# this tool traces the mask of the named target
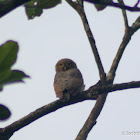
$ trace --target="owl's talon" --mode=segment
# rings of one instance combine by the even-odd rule
[[[60,100],[63,102],[65,102],[69,100],[70,99],[70,95],[68,94],[64,95]]]

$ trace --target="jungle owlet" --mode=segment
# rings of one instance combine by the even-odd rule
[[[56,71],[54,82],[54,87],[56,94],[56,96],[60,98],[60,99],[69,100],[69,99],[71,95],[74,96],[79,92],[84,90],[84,86],[83,79],[82,75],[78,68],[77,69],[76,63],[69,59],[62,59],[58,61],[55,67]]]

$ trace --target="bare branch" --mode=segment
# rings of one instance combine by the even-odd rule
[[[100,78],[101,80],[105,80],[106,76],[104,70],[99,54],[96,46],[95,40],[92,33],[87,20],[84,10],[83,5],[79,4],[76,5],[78,6],[74,6],[74,8],[79,14],[82,20],[84,27],[86,33],[90,43],[92,51],[94,55],[96,63],[98,67]],[[73,2],[70,0],[65,0],[71,5]]]
[[[99,96],[96,103],[87,120],[82,128],[79,133],[76,139],[77,140],[86,140],[86,139],[88,135],[88,134],[92,128],[96,123],[96,119],[97,119],[101,111],[106,100],[107,94],[107,93],[111,91],[105,90],[103,91],[105,92],[100,91],[100,93],[104,93],[104,95],[103,96]],[[132,26],[131,29],[133,26],[133,31],[132,29],[130,30],[127,26],[126,29],[127,29],[122,43],[120,47],[116,56],[116,60],[114,64],[112,68],[112,70],[114,70],[114,74],[113,71],[112,72],[113,74],[110,75],[110,71],[107,77],[107,82],[112,83],[113,83],[114,78],[116,69],[117,69],[119,63],[124,50],[131,38],[131,37],[135,31],[139,28],[140,28],[140,16]],[[124,86],[132,86],[133,88],[133,83],[129,83],[131,84],[125,84],[119,85],[121,86],[116,85],[116,89],[120,88],[124,88]],[[127,24],[126,17],[125,13],[124,16],[126,24]],[[104,87],[108,87],[107,85]]]
[[[123,36],[123,40],[120,46],[115,58],[113,62],[110,70],[108,76],[112,76],[110,77],[114,79],[117,68],[122,56],[125,49],[130,40],[133,33],[133,32],[130,31],[132,30],[127,30],[125,33],[124,38]]]
[[[138,5],[140,2],[140,0],[138,0],[134,7],[138,7]]]
[[[129,28],[127,16],[126,11],[125,9],[122,9],[123,18],[124,18],[125,31],[127,31],[128,27]],[[121,5],[125,5],[124,4],[123,0],[118,0]]]
[[[33,112],[32,112],[28,115],[15,122],[8,126],[4,128],[0,129],[0,140],[4,140],[5,137],[6,139],[7,140],[13,135],[14,131],[15,132],[26,126],[45,115],[46,115],[59,109],[60,108],[64,107],[65,106],[86,100],[85,96],[86,97],[87,96],[85,91],[83,92],[77,96],[71,97],[71,100],[67,101],[68,102],[63,102],[60,100],[55,101],[38,109]],[[97,97],[97,95],[93,95],[89,94],[89,100],[91,97],[94,101]]]
[[[108,85],[104,86],[106,85],[102,86],[95,86],[91,87],[86,91],[88,94],[91,93],[93,94],[94,92],[94,95],[99,94],[105,94],[107,92],[112,92],[120,90],[123,90],[135,88],[139,88],[140,86],[140,81],[134,81],[125,83],[117,84],[112,84]]]
[[[1,17],[5,15],[16,8],[26,3],[27,2],[31,1],[29,0],[7,0],[0,2],[0,17]],[[139,0],[138,1],[134,7],[127,6],[121,5],[117,3],[109,1],[108,2],[104,1],[94,0],[84,0],[84,1],[92,3],[97,4],[105,5],[119,8],[124,9],[131,11],[140,11],[140,8],[138,7],[137,7],[139,3]],[[75,7],[73,4],[75,3],[69,2],[72,0],[66,0],[66,1],[71,3],[69,3],[74,9]]]
[[[96,123],[96,121],[103,107],[106,100],[106,99],[108,92],[106,92],[108,91],[104,92],[104,95],[100,95],[97,100],[97,101],[88,118],[84,125],[77,136],[76,140],[86,140],[88,134],[92,128]],[[116,66],[114,70],[114,74],[113,72],[111,76],[109,72],[107,79],[107,82],[113,83],[113,82],[115,75],[116,70],[118,65],[121,58],[121,54],[123,53],[124,46],[128,44],[130,39],[134,32],[134,31],[131,30],[128,25],[128,21],[127,18],[126,13],[123,9],[123,15],[125,23],[126,31],[123,41],[118,54],[118,61],[115,62],[119,62],[114,66]],[[83,21],[84,27],[88,37],[89,37],[89,42],[91,38],[93,40],[91,40],[95,45],[95,41],[93,37],[88,34],[88,27],[90,30],[87,19],[86,18],[85,12],[84,11],[83,13],[84,9],[80,10],[82,11],[78,10],[80,12],[78,12],[81,17],[82,21]],[[98,61],[96,61],[97,65],[99,64]],[[96,57],[96,54],[93,55]],[[110,80],[111,78],[111,82]],[[96,46],[95,47],[96,49]],[[99,70],[99,67],[98,68]]]
[[[105,74],[103,66],[96,46],[95,40],[92,33],[89,25],[88,22],[84,9],[83,2],[82,0],[77,1],[77,7],[74,9],[77,11],[81,18],[84,26],[85,31],[87,35],[88,39],[90,43],[91,48],[94,55],[95,59],[99,72],[99,74],[102,84],[106,84],[106,74]],[[99,95],[99,96],[93,109],[89,117],[85,123],[85,124],[79,133],[76,139],[77,140],[82,140],[86,139],[87,136],[90,131],[95,123],[97,118],[99,115],[102,109],[106,99],[107,94],[103,94],[105,95]]]
[[[84,91],[73,97],[68,101],[67,102],[63,102],[60,100],[55,101],[38,109],[17,121],[4,128],[1,128],[0,131],[0,139],[3,140],[8,140],[13,134],[15,132],[28,125],[38,119],[44,116],[57,110],[62,108],[63,107],[73,104],[86,100],[93,100],[97,99],[99,93],[105,95],[101,97],[105,97],[107,95],[104,93],[110,92],[127,89],[134,88],[139,88],[140,86],[140,81],[134,81],[132,82],[125,83],[119,84],[109,85],[103,86],[95,85],[89,88],[88,90]],[[87,121],[88,125],[85,126],[88,128],[83,130],[85,131],[81,131],[85,133],[84,136],[88,136],[87,135],[90,130],[96,123],[96,117],[98,116],[94,116],[94,110],[98,111],[98,108],[93,108],[92,113],[91,111],[92,116],[88,116],[92,118],[90,118],[91,121],[92,119],[91,124],[88,119]],[[84,138],[83,135],[78,135],[83,137],[82,138],[80,139],[75,139],[78,140],[84,140],[83,138]],[[97,112],[100,113],[100,110]],[[102,105],[103,107],[103,103],[101,103]],[[96,105],[95,107],[97,107]]]
[[[89,25],[88,22],[84,9],[83,2],[82,0],[77,0],[77,7],[74,9],[77,11],[81,18],[84,26],[85,31],[87,35],[88,39],[90,43],[91,48],[94,55],[97,66],[99,71],[99,75],[101,80],[101,83],[105,85],[106,83],[106,74],[105,74],[103,66],[96,46],[95,40],[92,33]],[[96,120],[100,113],[102,109],[106,99],[107,94],[103,94],[105,95],[99,95],[99,96],[93,109],[89,117],[85,123],[85,124],[79,133],[76,139],[77,140],[82,140],[86,139],[87,136],[90,131],[94,125],[96,121]]]
[[[136,32],[139,28],[140,30],[140,15],[136,20],[131,27],[134,32]]]
[[[124,36],[121,44],[115,58],[113,62],[110,70],[108,74],[108,77],[114,78],[118,65],[120,61],[124,51],[127,45],[131,39],[132,35],[140,28],[140,17],[138,17],[138,19],[134,22],[132,26],[127,29]],[[114,76],[112,76],[113,74]]]
[[[90,3],[103,5],[110,6],[122,9],[125,9],[131,11],[139,12],[140,10],[139,6],[138,8],[136,4],[134,7],[132,7],[128,6],[119,4],[120,3],[116,3],[110,0],[111,1],[97,0],[83,0]]]
[[[100,114],[102,108],[103,108],[107,95],[108,91],[109,92],[120,90],[132,88],[138,88],[140,85],[140,81],[136,81],[138,82],[133,82],[118,84],[102,86],[102,87],[95,86],[90,88],[88,91],[88,93],[93,93],[93,89],[95,94],[98,90],[98,94],[103,94],[103,96],[99,96],[97,99],[97,101],[88,118],[84,125],[77,136],[75,140],[86,140],[87,137],[90,131],[96,123],[96,120]]]
[[[76,10],[77,6],[76,2],[74,2],[71,0],[66,0],[67,3]]]
[[[93,127],[96,123],[96,121],[99,115],[100,114],[103,107],[105,103],[107,95],[108,94],[104,92],[105,94],[99,96],[97,99],[96,103],[91,112],[89,116],[84,125],[77,136],[75,140],[86,140],[87,137],[89,133]]]
[[[31,1],[29,0],[7,0],[0,2],[0,17],[4,16],[5,15],[16,8],[26,3],[27,2]],[[131,11],[140,11],[140,8],[138,7],[137,7],[139,3],[139,0],[138,1],[135,5],[134,7],[127,6],[121,5],[117,3],[109,1],[108,2],[104,1],[94,0],[84,0],[84,1],[92,3],[97,4],[105,5],[119,8],[124,9]],[[74,1],[72,4],[71,0],[67,0],[65,1],[70,2],[69,4],[74,8],[75,8]]]
[[[95,40],[92,33],[87,20],[84,10],[80,10],[82,11],[79,11],[79,13],[81,17],[84,27],[86,33],[90,43],[91,47],[92,50],[96,61],[96,63],[98,67],[100,78],[102,81],[105,81],[106,77],[102,63],[96,46]]]

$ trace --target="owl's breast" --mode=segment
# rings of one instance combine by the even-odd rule
[[[76,88],[76,84],[78,86],[83,85],[83,79],[81,74],[79,70],[77,69],[70,69],[70,70],[59,72],[56,73],[55,77],[54,84],[57,84],[61,90],[66,90],[64,89],[70,90],[68,89]]]
[[[54,84],[57,84],[61,90],[65,90],[64,89],[69,87],[69,81],[71,78],[71,76],[65,72],[59,72],[57,73],[56,73],[54,81]]]

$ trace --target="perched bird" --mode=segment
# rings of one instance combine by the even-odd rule
[[[75,62],[70,59],[62,59],[58,61],[55,67],[56,71],[55,77],[54,80],[54,89],[56,93],[56,96],[65,101],[65,100],[69,100],[70,98],[70,96],[74,96],[81,91],[85,90],[84,89],[84,85],[83,78],[81,73],[77,67]]]

